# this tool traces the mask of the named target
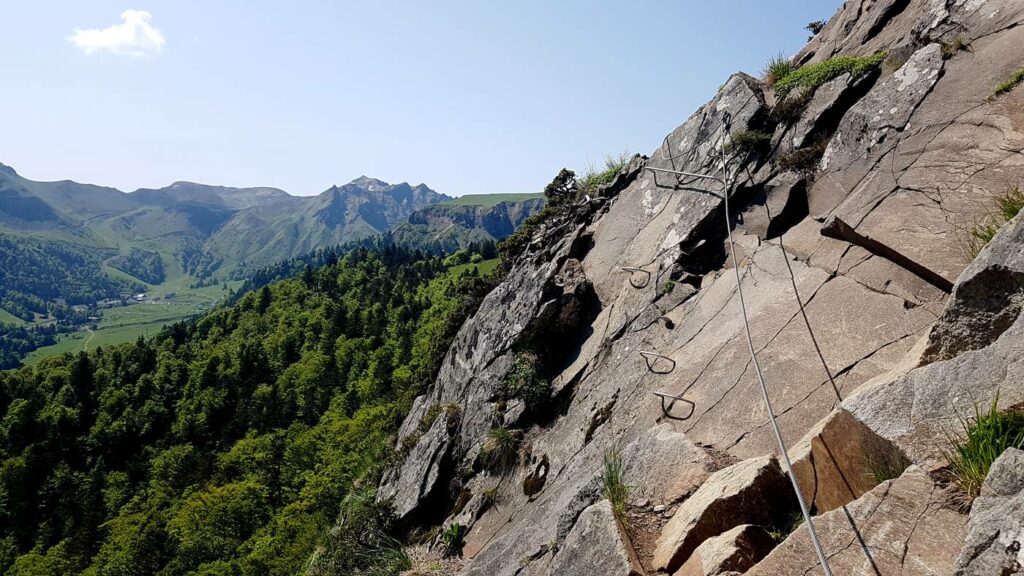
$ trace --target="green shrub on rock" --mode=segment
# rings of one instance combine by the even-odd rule
[[[847,73],[854,77],[858,77],[879,67],[885,59],[886,52],[879,52],[872,55],[860,57],[852,56],[835,56],[819,63],[803,66],[791,72],[774,84],[775,93],[781,98],[793,90],[799,88],[812,92],[827,82]]]

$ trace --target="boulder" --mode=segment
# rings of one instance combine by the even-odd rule
[[[1024,500],[1024,451],[1009,447],[993,464],[982,488],[981,495],[974,501],[971,511],[967,538],[956,564],[956,576],[1015,575],[1024,574]]]
[[[622,450],[622,458],[625,482],[632,487],[632,493],[636,498],[647,499],[660,504],[671,504],[693,493],[716,469],[715,463],[706,451],[696,446],[682,433],[675,430],[670,423],[662,423],[650,429]]]
[[[1018,215],[1014,220],[1004,226],[959,277],[946,309],[929,334],[929,341],[925,353],[926,361],[952,358],[965,351],[983,348],[997,339],[1018,317],[1024,304],[1024,215]]]
[[[654,569],[676,571],[703,542],[742,524],[771,525],[797,508],[789,480],[782,472],[774,456],[765,456],[740,462],[713,474],[694,494],[681,504],[671,519],[665,526],[658,541],[653,560]]]
[[[718,536],[706,540],[692,553],[690,557],[672,576],[711,576],[731,573],[742,573],[752,567],[774,548],[775,543],[765,529],[759,526],[746,524],[738,526]]]
[[[960,277],[954,289],[955,295],[932,330],[926,358],[949,357],[863,388],[844,402],[844,407],[878,434],[894,442],[912,460],[930,469],[946,465],[944,449],[948,444],[947,434],[979,407],[988,407],[998,395],[1001,408],[1024,402],[1024,321],[1019,312],[1022,251],[1024,246],[1024,218],[1019,217],[1003,228]]]
[[[910,463],[893,444],[877,435],[868,427],[843,409],[839,409],[824,419],[789,451],[795,474],[799,482],[805,501],[811,509],[818,513],[830,511],[858,498],[876,486],[880,480],[898,477]]]
[[[643,572],[632,550],[624,540],[622,531],[607,499],[587,508],[580,516],[574,527],[556,553],[549,568],[550,574],[561,576],[641,576]]]
[[[814,518],[814,527],[834,575],[882,575],[927,576],[950,574],[966,533],[967,518],[947,504],[947,494],[919,469],[911,466],[900,478],[884,482],[853,502]],[[776,576],[784,574],[822,574],[806,525],[800,525],[788,538],[746,574],[750,576]]]
[[[791,173],[784,173],[774,177],[758,190],[751,202],[740,215],[741,226],[750,233],[763,240],[778,237],[790,227],[804,218],[807,214],[806,181],[801,176]]]

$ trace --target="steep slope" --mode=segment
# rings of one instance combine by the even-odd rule
[[[844,551],[837,573],[855,573],[873,562],[869,548],[839,530],[848,516],[860,541],[886,547],[886,569],[915,573],[950,573],[965,532],[966,516],[940,506],[941,492],[927,472],[943,465],[937,431],[976,402],[986,406],[999,388],[1001,406],[1024,401],[1024,382],[1007,362],[1020,340],[977,354],[992,360],[964,382],[957,378],[968,358],[946,368],[947,380],[926,400],[919,395],[929,377],[898,376],[933,357],[920,358],[921,344],[947,309],[947,301],[970,257],[961,250],[968,226],[987,217],[993,197],[1024,181],[1024,88],[994,97],[992,90],[1024,64],[1024,5],[1009,0],[941,2],[921,0],[849,1],[794,60],[805,67],[806,88],[786,94],[742,73],[729,79],[714,98],[669,135],[649,159],[639,158],[589,201],[569,206],[540,228],[526,252],[460,331],[431,392],[418,399],[401,432],[408,456],[381,482],[379,494],[408,526],[463,526],[467,575],[584,574],[570,550],[586,535],[605,534],[587,562],[611,574],[651,573],[704,574],[700,558],[735,543],[713,540],[742,524],[785,525],[796,510],[774,456],[780,455],[747,346],[745,316],[780,428],[814,514],[854,503],[821,519],[827,555]],[[620,454],[624,480],[633,490],[630,529],[596,509],[608,453]],[[759,574],[806,573],[817,561],[800,528]],[[510,468],[491,465],[496,428],[520,453]],[[723,152],[734,184],[727,211],[720,184],[678,172],[721,174]],[[422,423],[435,406],[460,405],[459,425]],[[901,480],[880,484],[865,463],[883,456],[894,463],[888,471]],[[1016,280],[999,283],[1002,301],[1020,301],[1023,284]],[[733,234],[745,301],[742,307],[725,227]],[[532,365],[534,394],[522,396],[523,367]],[[875,413],[853,398],[871,389]],[[1007,252],[1020,254],[1021,245],[1013,239]],[[659,393],[683,398],[668,403]],[[1009,329],[998,340],[1018,337]]]

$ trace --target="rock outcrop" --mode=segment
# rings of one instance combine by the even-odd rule
[[[464,575],[623,574],[633,570],[703,573],[731,570],[759,574],[812,573],[817,563],[804,525],[767,554],[758,530],[780,535],[798,512],[748,350],[745,317],[796,475],[836,574],[951,574],[967,530],[967,520],[929,473],[946,465],[944,454],[950,424],[999,393],[1005,407],[1024,401],[1024,322],[1021,318],[1022,217],[1005,227],[971,265],[961,249],[966,227],[988,215],[992,198],[1024,180],[1024,88],[991,99],[992,89],[1024,61],[1024,4],[1010,0],[850,0],[793,60],[812,65],[835,55],[864,56],[885,51],[884,63],[859,74],[840,74],[808,94],[778,98],[766,84],[745,74],[732,75],[715,97],[669,134],[649,158],[637,157],[611,183],[547,220],[472,318],[462,326],[432,389],[417,401],[400,432],[409,455],[382,480],[379,492],[408,526],[459,523],[467,528]],[[522,439],[518,464],[498,472],[481,466],[480,448],[493,426],[511,429]],[[539,406],[508,397],[507,374],[525,358],[535,359],[535,375],[549,385]],[[621,463],[621,481],[633,487],[622,531],[604,500],[602,477],[611,461]],[[746,305],[743,315],[725,237],[732,232]],[[720,182],[681,173],[728,175],[733,184],[727,213]],[[434,406],[457,406],[456,418],[420,424]],[[737,147],[742,133],[768,141],[765,146]],[[600,541],[600,556],[586,557],[582,545]]]
[[[886,575],[890,574],[923,575],[951,574],[957,554],[967,533],[965,517],[947,505],[948,495],[920,470],[913,466],[897,480],[886,481],[852,503],[818,516],[814,524],[834,574]],[[812,547],[806,526],[801,525],[780,545],[746,574],[753,576],[773,576],[785,574],[822,574]]]
[[[715,473],[689,498],[679,508],[663,530],[655,551],[653,562],[654,568],[672,572],[679,568],[701,544],[740,525],[751,524],[770,526],[795,510],[796,505],[786,478],[774,457],[766,456],[741,462]]]
[[[752,567],[773,549],[775,543],[765,529],[759,526],[747,524],[738,526],[718,536],[705,540],[690,556],[686,562],[672,576],[711,576],[733,572],[744,572]]]
[[[1024,494],[1024,451],[1010,448],[993,464],[982,488],[982,495],[974,502],[971,512],[968,535],[962,552],[956,563],[956,575],[961,576],[979,576],[993,574],[1003,575],[1024,574]]]

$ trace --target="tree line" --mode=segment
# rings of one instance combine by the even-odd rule
[[[37,576],[79,574],[102,576],[163,575],[291,575],[301,573],[313,552],[322,545],[345,497],[375,483],[380,472],[396,458],[394,435],[413,399],[433,380],[454,333],[494,283],[494,279],[450,275],[441,257],[394,246],[380,252],[361,247],[341,253],[322,253],[323,262],[308,262],[295,277],[255,286],[233,304],[132,343],[46,359],[34,366],[0,373],[0,574]]]

